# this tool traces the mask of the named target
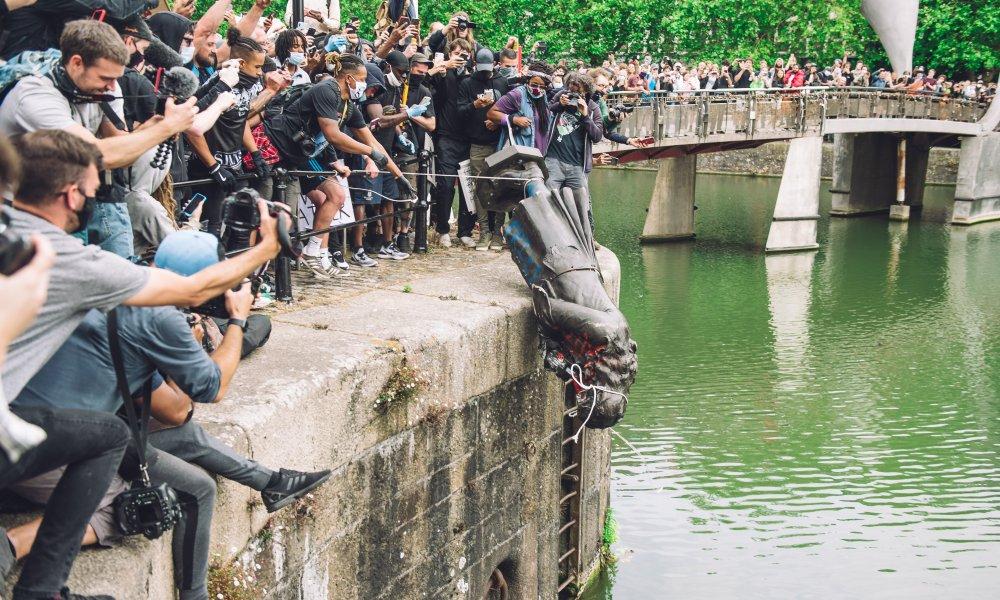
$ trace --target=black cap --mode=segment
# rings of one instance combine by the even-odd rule
[[[118,21],[113,24],[120,35],[125,36],[129,36],[148,41],[152,41],[154,36],[144,19],[138,13],[122,21]]]
[[[393,50],[386,57],[386,61],[389,65],[398,69],[405,70],[409,69],[409,61],[405,55],[401,52]]]

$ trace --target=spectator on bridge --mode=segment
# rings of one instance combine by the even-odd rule
[[[785,88],[799,88],[803,87],[805,80],[805,74],[799,67],[797,63],[791,63],[787,72],[784,77]]]

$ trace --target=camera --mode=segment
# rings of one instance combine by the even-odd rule
[[[626,115],[630,114],[635,111],[635,106],[629,106],[622,104],[617,104],[616,106],[610,107],[608,111],[608,115],[609,119],[614,120],[619,119],[622,115]]]
[[[260,215],[257,202],[262,198],[253,188],[244,188],[227,197],[222,205],[222,218],[225,228],[221,239],[220,261],[224,258],[223,253],[242,250],[250,247],[250,236],[260,225]],[[293,240],[283,219],[278,216],[282,212],[290,215],[290,210],[285,206],[268,201],[266,205],[271,216],[277,218],[277,237],[282,249],[281,255],[296,260],[301,253],[302,245],[297,239]],[[189,310],[203,315],[224,318],[230,317],[223,294]],[[255,279],[252,283],[251,291],[255,294],[259,286],[259,281]],[[236,286],[233,291],[239,290],[240,286]]]
[[[301,130],[294,132],[291,136],[296,145],[298,145],[307,156],[311,156],[315,154],[317,149],[317,145],[315,140],[307,131]]]
[[[9,216],[0,212],[0,274],[11,275],[30,262],[34,256],[35,252],[34,246],[31,241],[16,233],[8,230],[9,224]]]
[[[464,31],[468,29],[476,29],[477,25],[475,22],[470,21],[465,17],[457,17],[457,26],[460,31]]]
[[[564,95],[570,103],[577,103],[581,97],[579,93],[569,92]]]
[[[118,526],[126,536],[140,533],[150,540],[156,539],[172,529],[180,520],[183,514],[175,491],[164,483],[151,487],[140,484],[120,494],[114,501],[114,509]]]

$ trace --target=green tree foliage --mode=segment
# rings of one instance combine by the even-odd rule
[[[527,49],[537,40],[548,43],[548,59],[579,58],[596,65],[610,53],[625,57],[649,53],[656,57],[667,56],[687,62],[748,57],[769,61],[794,53],[797,57],[827,64],[847,53],[873,64],[888,66],[884,50],[860,11],[860,0],[655,0],[441,0],[421,3],[423,30],[433,21],[446,22],[454,12],[464,9],[479,26],[475,35],[480,42],[495,48],[503,46],[510,35],[517,36]],[[937,68],[942,72],[959,77],[1000,68],[1000,13],[994,0],[922,0],[913,63]],[[362,18],[362,34],[370,37],[379,0],[341,0],[342,18],[355,14]],[[282,17],[288,0],[275,0],[268,12]],[[242,15],[254,0],[234,0],[234,9]],[[212,0],[197,0],[198,16],[212,4]]]

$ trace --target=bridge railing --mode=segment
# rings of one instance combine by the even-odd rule
[[[606,99],[609,107],[624,106],[633,109],[617,130],[630,137],[666,140],[673,138],[710,138],[714,136],[785,137],[819,133],[826,119],[877,118],[897,118],[943,120],[972,123],[979,120],[988,106],[975,100],[949,97],[936,93],[868,88],[838,87],[805,87],[790,89],[750,89],[704,90],[680,92],[655,91],[644,94],[633,92],[611,92]]]

